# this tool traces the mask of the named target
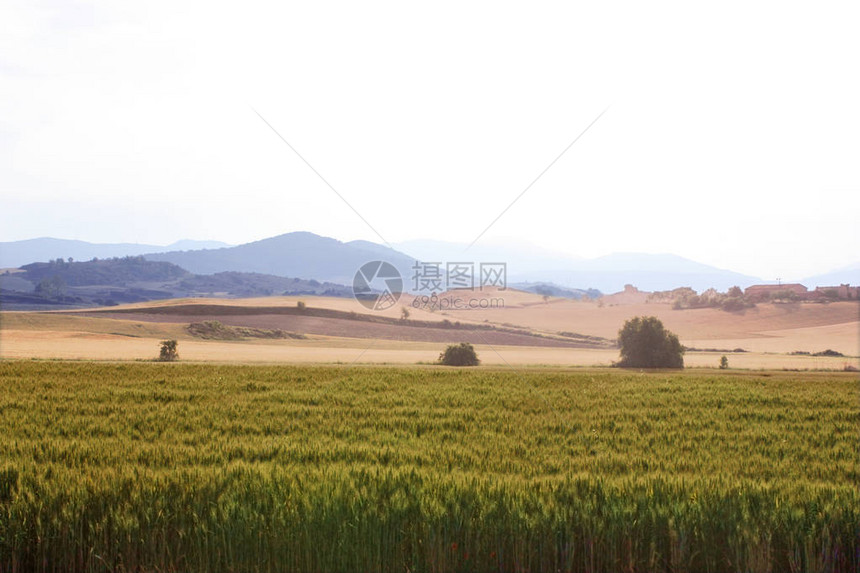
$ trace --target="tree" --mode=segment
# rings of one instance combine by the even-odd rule
[[[733,297],[728,297],[721,302],[720,308],[725,311],[732,312],[744,310],[748,305],[744,301],[742,297],[735,297],[731,296]]]
[[[782,289],[772,293],[770,299],[774,301],[779,300],[786,301],[784,300],[792,301],[796,300],[797,296],[795,292],[789,289]]]
[[[464,342],[457,345],[449,345],[444,352],[440,353],[439,360],[440,364],[451,366],[477,366],[480,362],[473,346],[469,343]]]
[[[620,367],[643,368],[683,368],[683,357],[684,349],[681,345],[676,335],[665,329],[661,321],[653,317],[635,317],[627,321],[619,332],[618,340],[620,348],[621,360],[615,365]]]
[[[43,279],[36,285],[35,290],[36,293],[45,297],[59,299],[63,297],[66,288],[66,284],[62,277],[55,275],[50,278]]]
[[[728,369],[728,361],[727,357],[724,355],[720,358],[719,369]]]
[[[744,294],[740,287],[738,286],[733,286],[728,290],[727,295],[730,297],[742,298]]]
[[[179,358],[177,350],[178,344],[177,340],[164,340],[160,342],[160,350],[159,361],[174,361]]]

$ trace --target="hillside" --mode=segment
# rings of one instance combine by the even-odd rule
[[[255,273],[223,272],[210,275],[195,275],[172,263],[161,261],[150,261],[140,256],[130,257],[103,259],[82,262],[70,262],[59,259],[46,263],[31,263],[14,272],[0,275],[0,303],[6,310],[64,306],[110,306],[121,303],[139,302],[180,297],[211,296],[238,297],[282,295],[315,295],[341,297],[352,296],[351,288],[338,284]]]
[[[239,297],[281,295],[304,295],[321,296],[352,297],[352,292],[350,288],[343,285],[327,282],[322,282],[312,279],[308,280],[296,278],[283,277],[259,273],[247,273],[227,271],[208,275],[193,275],[178,282],[176,286],[180,289],[192,293],[222,293],[226,295]]]
[[[23,273],[19,273],[18,277],[37,285],[44,280],[57,279],[69,287],[95,285],[125,286],[137,282],[170,281],[190,276],[189,272],[171,263],[148,261],[142,257],[127,257],[122,258],[94,260],[85,262],[69,262],[58,259],[48,262],[38,262],[22,266]]]
[[[537,282],[535,283],[523,282],[510,284],[508,288],[512,288],[544,296],[566,298],[578,300],[584,297],[594,299],[599,298],[604,295],[597,289],[579,289],[562,287],[553,283],[545,282]]]

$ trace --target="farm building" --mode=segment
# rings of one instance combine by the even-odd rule
[[[841,299],[856,299],[860,298],[860,287],[856,286],[853,287],[848,284],[842,284],[838,286],[818,286],[813,293],[817,296],[823,296]],[[835,297],[831,294],[831,293],[835,293]]]
[[[807,286],[797,283],[788,283],[790,284],[767,285],[754,285],[745,289],[744,294],[748,297],[754,300],[761,300],[769,298],[775,293],[782,293],[787,291],[792,293],[799,298],[805,298],[808,292]]]

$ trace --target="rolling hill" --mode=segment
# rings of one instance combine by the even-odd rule
[[[363,241],[344,242],[306,232],[294,232],[233,247],[193,251],[152,253],[145,255],[148,260],[170,262],[196,274],[212,274],[226,271],[263,273],[271,275],[297,277],[350,285],[356,272],[365,262],[384,259],[398,268],[404,278],[408,277],[414,261],[411,257],[384,246]]]
[[[71,306],[114,305],[120,303],[201,296],[238,297],[284,295],[313,295],[339,297],[352,297],[350,287],[332,283],[262,274],[225,271],[208,275],[193,274],[172,263],[164,261],[150,261],[141,256],[127,256],[120,258],[101,259],[81,262],[57,260],[28,264],[13,272],[0,274],[0,306],[5,310]]]

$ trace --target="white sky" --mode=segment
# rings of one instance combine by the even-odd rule
[[[5,0],[0,8],[0,241],[49,236],[95,241],[168,243],[184,237],[242,243],[301,229],[336,238],[381,241],[254,113],[256,108],[390,243],[421,238],[471,242],[604,108],[611,108],[487,233],[482,241],[517,239],[586,258],[616,251],[667,252],[766,278],[795,278],[860,261],[860,103],[860,4],[838,3],[519,3],[291,2],[287,3],[43,2]]]

